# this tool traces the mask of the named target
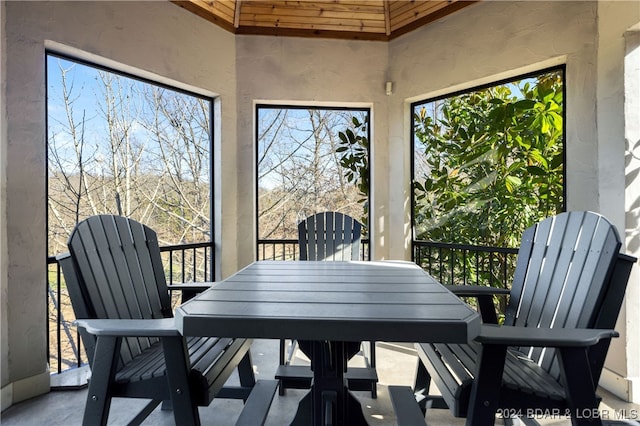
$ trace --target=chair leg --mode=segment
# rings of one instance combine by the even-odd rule
[[[157,400],[151,400],[128,424],[128,426],[137,426],[141,425],[144,421],[156,408],[163,401]],[[165,409],[164,405],[161,409]],[[170,411],[172,409],[169,407]]]
[[[467,426],[480,425],[493,425],[495,422],[495,416],[497,411],[506,355],[507,347],[502,345],[482,345],[479,355],[478,365],[471,392],[466,422]]]
[[[281,366],[286,366],[291,365],[298,346],[297,340],[293,339],[288,342],[290,342],[287,349],[287,339],[280,339],[280,356],[279,361]],[[286,388],[284,385],[284,381],[280,379],[279,384],[279,395],[284,396],[286,392]],[[301,350],[303,353],[304,351],[302,348]],[[311,349],[307,349],[308,352]]]
[[[284,339],[280,339],[279,342],[279,365],[284,365],[285,361],[285,356],[286,340]]]
[[[416,375],[413,389],[415,393],[420,393],[425,396],[424,398],[419,401],[420,410],[426,415],[429,391],[431,381],[431,377],[428,372],[422,361],[418,357],[416,371]]]
[[[371,341],[370,344],[370,351],[369,358],[370,368],[374,369],[375,371],[376,367],[376,350],[375,341]],[[372,387],[371,394],[373,399],[377,399],[377,384],[376,382],[372,382]]]
[[[284,361],[283,365],[288,365],[292,364],[293,359],[297,349],[298,344],[297,340],[291,340],[290,343],[288,351],[286,351],[286,358]]]
[[[237,367],[239,376],[239,380],[242,387],[249,388],[253,388],[256,383],[252,362],[250,354],[248,350],[239,363]]]
[[[602,425],[602,421],[600,417],[598,409],[599,403],[595,393],[596,386],[593,380],[590,367],[588,352],[587,348],[560,348],[558,351],[560,355],[558,358],[564,378],[564,385],[567,396],[571,417],[572,425]]]
[[[191,394],[192,393],[189,384],[188,372],[190,371],[189,359],[186,346],[182,336],[163,337],[162,339],[167,375],[174,415],[175,423],[182,426],[200,426],[200,421],[197,404]]]
[[[92,374],[89,385],[83,421],[83,426],[106,425],[108,417],[112,397],[110,389],[115,377],[122,339],[118,337],[108,336],[99,336],[96,342],[94,359],[91,366]]]
[[[416,376],[414,382],[414,391],[418,392],[422,391],[424,393],[428,393],[431,381],[431,377],[428,372],[426,368],[420,359],[418,359],[417,362],[416,372]]]
[[[284,339],[280,339],[279,344],[279,365],[285,365],[285,358],[286,340]],[[284,386],[283,380],[279,380],[279,385],[278,387],[280,396],[284,396],[286,392],[286,390]]]

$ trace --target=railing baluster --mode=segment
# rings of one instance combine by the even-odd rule
[[[173,252],[171,251],[168,256],[169,268],[169,284],[173,284]]]
[[[492,286],[493,286],[494,282],[494,276],[493,272],[494,268],[493,269],[495,253],[494,252],[490,252],[492,253],[489,253],[489,285]]]
[[[191,250],[193,256],[192,263],[191,280],[194,281],[199,281],[197,275],[197,267],[196,263],[197,259],[196,254],[196,250],[194,249]]]
[[[184,282],[185,272],[185,249],[182,249],[181,252],[181,259],[182,257],[181,266],[181,272],[180,281],[183,282]]]
[[[462,284],[465,285],[467,284],[470,278],[467,277],[468,272],[467,267],[468,255],[467,257],[468,251],[466,250],[462,250],[463,261],[462,262]],[[455,270],[452,274],[452,284],[455,284],[455,279],[453,279],[453,278],[455,274]],[[453,254],[452,255],[452,263],[456,263],[453,261],[455,260]],[[477,268],[476,270],[476,277],[477,275]]]
[[[439,277],[439,281],[442,282],[443,280],[443,268],[442,264],[443,260],[442,255],[442,247],[439,247],[438,250],[438,265]]]

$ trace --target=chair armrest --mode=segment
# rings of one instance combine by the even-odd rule
[[[562,348],[563,347],[587,347],[595,345],[602,339],[618,337],[619,333],[614,330],[590,329],[552,328],[539,328],[486,325],[482,324],[480,333],[475,340],[483,344],[491,344],[511,346],[523,346],[546,347]]]
[[[173,284],[167,286],[170,294],[174,291],[181,291],[181,304],[191,299],[200,293],[208,289],[212,286],[216,284],[215,282],[193,282],[189,283]]]
[[[493,295],[510,295],[510,290],[486,286],[472,285],[445,285],[446,288],[458,297],[476,297],[478,308],[481,315],[483,323],[488,324],[498,324],[498,318],[493,301]]]
[[[216,283],[214,282],[192,282],[194,283],[172,284],[167,286],[170,291],[191,291],[200,292],[204,291],[208,289]]]
[[[63,260],[70,257],[71,256],[69,252],[63,252],[65,253],[61,253],[55,256],[57,261]]]
[[[445,285],[445,289],[446,288],[453,293],[458,296],[465,297],[473,297],[489,295],[509,295],[511,290],[486,286],[472,285]]]
[[[174,318],[163,318],[161,319],[79,319],[74,322],[77,326],[83,328],[89,333],[98,336],[137,337],[158,337],[181,336],[175,325]]]

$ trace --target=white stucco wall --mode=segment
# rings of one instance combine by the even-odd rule
[[[371,235],[374,241],[374,259],[410,259],[409,148],[409,102],[565,62],[567,69],[567,208],[602,211],[627,233],[638,228],[635,215],[625,217],[625,205],[637,210],[637,190],[630,177],[625,190],[625,172],[620,169],[624,156],[623,84],[624,34],[629,22],[640,22],[639,2],[612,2],[600,7],[598,2],[551,2],[481,2],[388,43],[232,35],[168,2],[2,2],[0,21],[5,23],[1,59],[3,78],[0,107],[0,164],[1,192],[0,237],[3,408],[5,393],[16,401],[47,390],[44,281],[45,277],[45,120],[44,53],[47,46],[125,70],[218,96],[216,104],[215,158],[216,234],[222,277],[255,259],[255,189],[254,102],[269,102],[364,106],[372,107],[373,200]],[[635,373],[623,356],[637,337],[628,336],[616,346],[610,365],[614,379]],[[640,312],[637,294],[628,300],[624,324],[637,331]],[[384,82],[393,81],[394,94],[385,96]]]
[[[640,1],[627,2],[598,2],[598,14],[597,109],[599,189],[601,212],[618,226],[626,251],[639,258],[640,252],[633,242],[638,232],[638,216],[634,214],[640,195],[640,185],[635,177],[633,157],[638,155],[638,148],[632,145],[633,131],[640,116],[637,107],[640,100],[638,89],[639,73],[633,74],[629,67],[640,67],[637,56],[630,58],[629,44],[627,40],[630,36],[629,29],[640,24]],[[627,398],[636,401],[640,400],[640,359],[637,349],[640,345],[640,309],[640,294],[638,266],[632,272],[625,300],[625,306],[620,315],[616,329],[620,331],[620,337],[612,342],[607,363],[601,382],[618,394],[626,394]]]
[[[6,169],[7,196],[2,198],[2,205],[6,210],[6,235],[3,228],[2,240],[9,248],[6,258],[7,290],[6,298],[3,290],[3,327],[7,326],[7,335],[2,335],[3,369],[2,376],[3,397],[11,385],[12,400],[18,401],[48,390],[49,380],[47,368],[45,278],[46,235],[45,164],[45,47],[53,47],[80,57],[147,77],[196,90],[206,95],[220,95],[217,110],[219,122],[232,123],[236,120],[235,71],[235,41],[233,35],[169,2],[6,2],[6,51],[6,97],[7,114],[6,143],[3,137],[3,147],[9,160]],[[216,128],[216,150],[221,154],[217,157],[235,158],[235,125]],[[216,171],[224,176],[217,198],[235,197],[235,164],[216,164]],[[227,236],[229,240],[235,239],[232,230]]]
[[[626,245],[629,252],[638,257],[640,253],[640,186],[637,181],[640,173],[640,17],[636,16],[638,23],[635,30],[625,34],[626,44],[624,66],[624,97],[625,140],[627,145],[625,162],[626,186]],[[638,349],[640,345],[640,293],[640,268],[636,267],[633,271],[626,296],[626,308],[625,315],[621,316],[618,328],[623,331],[623,338],[616,340],[616,345],[626,345],[627,352],[634,355],[627,363],[628,367],[627,376],[631,378],[630,398],[636,401],[640,399],[640,355]],[[619,380],[613,383],[619,382],[624,385],[625,381]]]
[[[7,2],[5,11],[7,15],[6,28],[6,74],[7,84],[5,101],[7,110],[6,149],[7,160],[6,171],[6,243],[8,248],[6,261],[7,287],[6,319],[8,332],[6,346],[11,399],[18,400],[28,397],[30,392],[41,392],[48,389],[46,358],[46,305],[43,285],[45,274],[44,262],[33,262],[37,258],[44,259],[45,254],[43,237],[45,218],[45,187],[35,182],[44,182],[44,78],[44,58],[42,54],[30,55],[34,47],[26,37],[24,53],[12,40],[18,38],[16,31],[21,20],[15,19],[12,10],[16,3]],[[3,396],[7,391],[3,382]]]
[[[5,53],[6,46],[5,27],[6,21],[5,2],[0,0],[0,342],[3,342],[0,348],[0,387],[1,391],[0,398],[2,411],[11,403],[12,398],[10,393],[11,387],[5,388],[5,384],[9,383],[8,354],[8,346],[4,344],[8,339],[7,313],[8,305],[7,266],[6,211],[6,142],[7,138],[6,131],[7,124],[6,115],[6,80],[5,76],[6,70],[6,57]]]
[[[640,153],[635,144],[640,139],[634,129],[638,128],[640,97],[639,85],[640,79],[640,62],[636,50],[638,46],[637,41],[629,29],[640,24],[640,1],[626,2],[598,2],[597,121],[600,211],[617,225],[628,253],[640,258],[640,248],[637,243],[637,237],[640,226],[640,219],[637,215],[637,205],[640,198],[640,189],[636,177],[638,165],[636,159]],[[640,272],[637,266],[632,272],[625,299],[625,303],[616,327],[621,335],[612,342],[601,384],[633,401],[640,401],[640,320]]]

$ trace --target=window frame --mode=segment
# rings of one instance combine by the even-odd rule
[[[371,241],[371,202],[373,194],[372,175],[372,149],[373,142],[371,138],[372,130],[372,107],[360,105],[356,106],[334,105],[334,103],[327,103],[319,104],[311,102],[307,103],[303,102],[294,104],[288,103],[271,103],[263,101],[255,103],[254,108],[255,125],[254,128],[254,170],[255,176],[254,180],[255,212],[256,258],[260,258],[260,239],[259,212],[260,208],[259,203],[258,161],[260,149],[259,148],[259,114],[261,109],[272,109],[309,110],[309,109],[339,111],[353,111],[366,112],[367,116],[367,137],[369,142],[368,157],[369,171],[368,169],[369,192],[367,201],[369,206],[367,217],[368,224],[367,229],[367,233],[363,240]],[[372,256],[370,247],[368,257]]]
[[[214,206],[215,196],[215,151],[214,147],[215,133],[215,115],[216,101],[214,97],[173,85],[164,82],[109,66],[50,48],[46,48],[44,53],[45,75],[45,131],[46,139],[45,162],[47,166],[45,172],[45,195],[47,199],[45,217],[45,223],[47,235],[47,248],[49,245],[48,241],[49,225],[49,166],[49,80],[48,57],[57,58],[101,71],[110,73],[146,84],[155,86],[206,101],[209,105],[209,156],[208,162],[209,172],[209,197],[210,209],[209,216],[210,226],[209,233],[210,237],[208,243],[215,244],[215,210]],[[213,277],[215,275],[215,251],[212,251],[209,267]],[[145,73],[140,70],[140,74]]]

